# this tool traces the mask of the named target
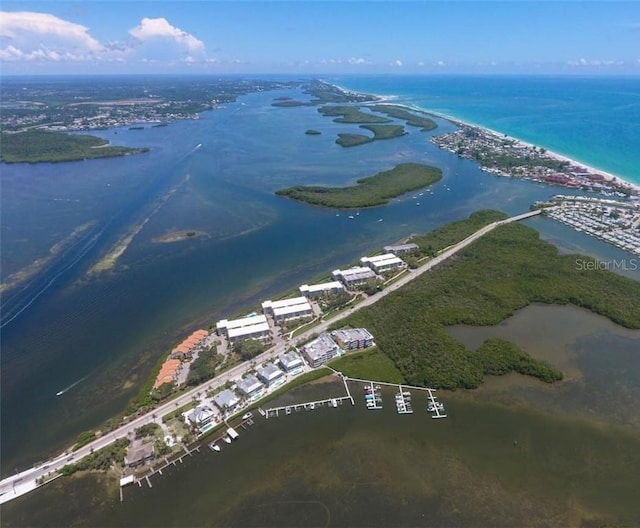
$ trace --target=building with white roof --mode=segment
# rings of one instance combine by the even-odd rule
[[[277,367],[271,362],[269,362],[263,367],[258,368],[257,371],[258,378],[268,387],[280,384],[284,379],[284,372]]]
[[[189,423],[194,426],[199,426],[206,425],[214,419],[216,413],[210,407],[206,406],[199,406],[194,409],[190,412],[185,415]]]
[[[271,314],[276,322],[280,322],[300,318],[313,316],[313,310],[308,300],[304,297],[297,297],[276,301],[271,301],[269,300],[262,303],[263,312],[266,314]]]
[[[380,273],[397,269],[402,268],[405,264],[403,260],[391,253],[386,253],[386,254],[369,257],[363,257],[360,259],[360,263],[367,266],[377,273]]]
[[[294,373],[302,369],[304,365],[303,361],[299,355],[295,352],[292,351],[288,352],[279,354],[278,362],[283,369],[288,373]]]
[[[237,406],[240,400],[236,394],[230,389],[225,389],[214,396],[213,400],[217,407],[223,412],[232,412]]]
[[[342,283],[338,281],[329,282],[313,285],[303,285],[298,288],[301,294],[309,298],[316,298],[326,294],[339,293],[344,292],[345,289]]]
[[[250,374],[236,383],[237,387],[241,394],[248,398],[253,398],[257,397],[261,395],[264,388],[264,386],[258,379],[255,375]]]
[[[374,344],[374,338],[365,328],[357,328],[355,329],[343,329],[332,331],[331,336],[336,343],[344,350],[351,350],[355,349],[366,348]]]
[[[312,368],[318,367],[338,354],[338,345],[332,340],[330,336],[326,334],[322,334],[316,339],[305,345],[302,350],[307,361]]]
[[[367,267],[353,267],[345,270],[334,270],[332,273],[333,278],[343,283],[347,288],[353,286],[364,284],[369,280],[376,277],[375,271]]]
[[[246,339],[264,339],[270,337],[270,329],[265,315],[255,315],[235,320],[228,320],[224,319],[219,321],[216,326],[218,334],[227,337],[230,342]]]
[[[387,253],[392,253],[396,255],[400,254],[409,253],[415,252],[419,250],[419,246],[414,243],[408,243],[408,244],[384,246],[384,251]]]

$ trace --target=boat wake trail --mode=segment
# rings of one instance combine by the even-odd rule
[[[71,389],[76,386],[89,377],[89,375],[86,376],[76,381],[67,387],[56,393],[56,396],[60,396],[64,394]]]
[[[3,306],[5,312],[9,312],[1,322],[0,329],[3,328],[14,320],[26,310],[57,281],[57,279],[81,261],[84,257],[96,244],[101,235],[105,230],[104,228],[95,234],[77,250],[77,252],[70,262],[64,263],[62,269],[55,272],[55,275],[44,283],[39,285],[33,281],[25,286],[21,291],[26,293],[28,290],[32,290],[31,294],[24,298],[22,303],[18,302],[18,306],[13,309],[7,310]],[[12,299],[20,296],[17,293]],[[33,293],[33,289],[37,290]]]

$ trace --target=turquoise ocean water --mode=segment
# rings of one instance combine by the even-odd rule
[[[591,166],[611,173],[629,182],[640,184],[640,77],[510,76],[360,76],[356,77],[335,77],[328,80],[351,90],[397,97],[397,102],[418,107],[492,129],[546,148]]]

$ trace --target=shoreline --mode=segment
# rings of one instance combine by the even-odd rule
[[[634,190],[640,194],[640,184],[631,182],[618,175],[612,173],[592,166],[563,154],[548,149],[544,145],[534,144],[518,138],[475,123],[464,121],[458,118],[441,113],[431,112],[422,108],[398,103],[394,105],[414,111],[418,111],[432,115],[438,118],[446,120],[458,126],[464,126],[480,130],[485,133],[499,138],[503,138],[515,141],[519,145],[530,148],[544,148],[547,155],[559,161],[564,161],[568,162],[572,165],[585,169],[591,174],[601,174],[605,179],[609,183],[616,181],[623,186]]]
[[[505,137],[516,142],[519,145],[529,147],[544,148],[547,155],[554,158],[559,161],[565,161],[571,164],[587,170],[590,174],[601,174],[608,183],[615,181],[623,186],[633,190],[640,195],[640,183],[631,182],[624,177],[590,165],[567,155],[548,149],[546,146],[532,143],[515,136],[510,135],[470,121],[466,121],[457,117],[439,112],[430,111],[429,109],[414,105],[398,102],[402,98],[397,95],[389,95],[362,93],[362,95],[367,95],[373,97],[376,103],[385,102],[410,111],[424,113],[450,122],[458,126],[464,126],[474,128],[497,137]],[[333,83],[332,84],[337,88],[347,93],[360,93],[343,87]]]

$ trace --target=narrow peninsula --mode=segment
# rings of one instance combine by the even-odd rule
[[[389,170],[380,172],[373,176],[357,180],[357,185],[346,187],[296,186],[276,191],[277,195],[318,206],[343,209],[380,206],[387,204],[389,200],[411,191],[431,185],[442,179],[442,172],[439,168],[415,163],[403,163]]]

